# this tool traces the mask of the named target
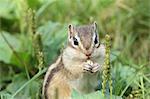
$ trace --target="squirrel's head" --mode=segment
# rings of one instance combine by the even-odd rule
[[[79,53],[79,51],[81,55],[81,53],[83,54],[88,58],[93,57],[93,55],[92,55],[95,51],[97,49],[100,47],[99,36],[98,32],[97,31],[97,25],[95,21],[93,24],[81,26],[74,26],[70,24],[68,27],[68,45],[74,49]]]

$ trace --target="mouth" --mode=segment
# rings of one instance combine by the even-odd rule
[[[87,59],[90,59],[90,57],[87,57]]]

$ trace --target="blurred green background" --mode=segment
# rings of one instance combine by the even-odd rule
[[[67,36],[67,26],[71,23],[75,25],[79,25],[88,24],[96,20],[99,32],[102,43],[104,40],[104,36],[107,34],[111,35],[112,39],[111,63],[112,68],[113,90],[113,95],[118,97],[118,99],[125,98],[138,97],[138,99],[146,99],[150,98],[150,0],[0,0],[0,95],[1,99],[8,99],[12,98],[19,99],[39,99],[41,92],[41,88],[43,80],[43,73],[48,66],[50,64],[55,61],[55,60],[65,45]],[[98,99],[102,96],[97,93],[90,94],[87,96],[80,97],[75,92],[72,97],[75,99],[93,99],[94,97]],[[43,68],[40,64],[36,55],[37,49],[38,48],[43,50],[45,63]],[[35,42],[33,35],[40,35],[41,40]],[[35,9],[35,19],[31,16],[33,16],[31,9]],[[35,30],[36,34],[33,33]],[[37,79],[32,79],[35,77]],[[35,20],[35,24],[33,21]]]

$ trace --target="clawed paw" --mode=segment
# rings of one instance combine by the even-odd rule
[[[98,71],[99,71],[101,66],[97,63],[93,64],[92,72],[94,73]]]
[[[100,67],[101,66],[97,63],[93,63],[92,61],[88,60],[87,59],[87,63],[86,61],[83,66],[83,70],[86,72],[94,73],[98,71],[99,71]]]
[[[93,62],[89,60],[88,61],[84,63],[83,68],[84,66],[83,70],[86,71],[92,71]]]

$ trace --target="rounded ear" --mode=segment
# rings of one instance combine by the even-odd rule
[[[72,35],[73,34],[73,30],[74,26],[71,24],[69,24],[68,27],[68,35],[70,39]]]

